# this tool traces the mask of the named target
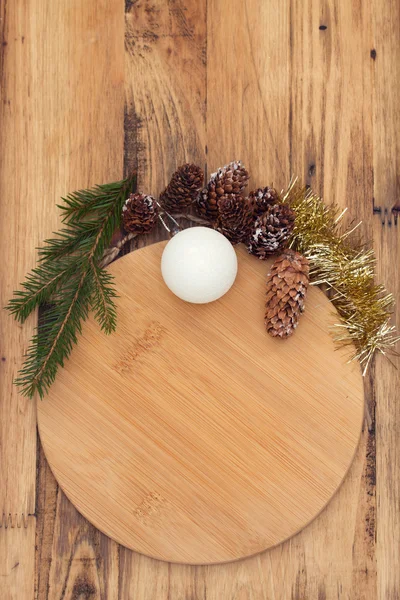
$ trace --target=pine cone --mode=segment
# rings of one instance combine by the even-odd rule
[[[253,217],[248,205],[244,198],[231,193],[221,197],[218,202],[218,207],[219,215],[216,229],[230,240],[233,245],[248,239],[251,229]]]
[[[256,256],[260,259],[265,259],[269,255],[275,253],[284,247],[294,226],[295,214],[291,208],[285,204],[276,204],[269,207],[265,213],[257,217],[254,223],[248,242],[248,251]]]
[[[160,196],[160,201],[168,212],[179,212],[186,209],[196,200],[204,182],[204,174],[201,168],[193,164],[184,164],[175,171],[168,186]]]
[[[249,193],[248,202],[253,213],[255,217],[256,217],[262,214],[272,205],[279,203],[279,196],[277,192],[274,188],[268,187],[258,189]]]
[[[309,281],[309,264],[307,258],[292,250],[287,250],[276,259],[268,276],[267,284],[265,324],[268,332],[271,336],[285,338],[292,335],[297,326],[300,315],[304,310],[304,303]]]
[[[210,181],[200,194],[197,203],[198,213],[212,222],[216,222],[218,218],[218,199],[227,194],[241,195],[242,191],[246,187],[249,177],[248,172],[240,161],[235,161],[219,169],[211,175]]]
[[[152,196],[139,193],[131,193],[123,207],[123,212],[122,217],[124,229],[128,232],[141,234],[149,232],[155,226],[158,216],[158,208],[155,200]]]

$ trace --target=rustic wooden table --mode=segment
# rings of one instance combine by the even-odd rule
[[[121,177],[124,170],[138,169],[141,188],[157,195],[176,166],[187,160],[204,165],[208,172],[237,157],[250,167],[254,184],[285,185],[292,174],[297,174],[330,201],[349,207],[353,216],[363,220],[364,234],[373,241],[377,253],[379,278],[399,297],[399,229],[397,223],[400,189],[400,4],[395,0],[280,1],[250,0],[235,3],[224,0],[125,0],[102,0],[95,2],[41,0],[1,1],[0,208],[1,306],[35,262],[35,246],[58,226],[57,197],[77,188]],[[400,406],[397,402],[398,373],[391,363],[378,358],[364,381],[368,415],[357,455],[346,482],[325,511],[301,533],[283,545],[245,561],[207,568],[166,564],[126,550],[97,531],[75,511],[55,482],[37,439],[34,403],[19,397],[11,383],[35,324],[34,317],[23,329],[1,311],[0,486],[0,600],[246,600],[398,600],[400,596]],[[164,235],[161,230],[147,243]]]

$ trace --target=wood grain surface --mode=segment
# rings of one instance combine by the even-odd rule
[[[298,532],[320,512],[338,488],[350,466],[359,439],[364,411],[363,383],[359,364],[348,362],[349,351],[336,351],[330,329],[336,321],[332,306],[322,291],[314,287],[308,291],[306,312],[295,335],[284,343],[269,336],[263,325],[265,309],[265,278],[271,263],[255,260],[243,246],[237,248],[238,274],[233,288],[217,302],[198,306],[184,302],[172,294],[161,277],[160,264],[165,241],[133,252],[111,265],[117,292],[118,330],[112,337],[105,337],[92,317],[84,326],[80,343],[47,397],[37,405],[40,436],[49,464],[59,484],[77,509],[102,531],[126,547],[160,559],[191,564],[221,563],[242,558],[272,547]]]
[[[79,186],[121,176],[125,122],[125,169],[138,168],[142,188],[156,193],[178,163],[187,159],[205,163],[209,173],[225,161],[239,156],[249,163],[254,181],[284,186],[292,173],[300,175],[329,201],[348,206],[353,217],[362,216],[364,235],[373,240],[378,258],[378,277],[399,297],[400,121],[399,103],[400,77],[400,9],[397,0],[307,0],[303,2],[251,0],[233,5],[225,0],[126,0],[53,2],[49,0],[0,1],[0,154],[1,298],[2,304],[35,260],[34,246],[57,226],[57,196]],[[222,566],[192,567],[163,563],[118,547],[81,518],[56,485],[39,446],[37,455],[33,406],[17,396],[10,384],[32,330],[18,328],[3,311],[0,316],[1,371],[0,512],[5,514],[0,532],[0,598],[7,600],[104,600],[266,600],[396,600],[400,597],[399,438],[398,370],[379,357],[365,381],[368,413],[357,457],[342,488],[319,518],[289,542],[252,558]],[[164,237],[161,231],[140,241],[141,245]]]

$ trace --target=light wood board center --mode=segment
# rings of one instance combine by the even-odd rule
[[[284,341],[269,337],[263,326],[266,275],[269,265],[248,255],[243,248],[237,248],[239,271],[234,287],[219,301],[205,305],[187,304],[175,297],[163,283],[159,269],[164,242],[131,253],[111,265],[119,295],[117,332],[106,337],[92,318],[86,323],[80,340],[45,400],[38,403],[39,429],[46,456],[61,487],[80,512],[98,528],[123,545],[156,558],[184,563],[210,563],[228,561],[256,553],[279,543],[301,529],[321,511],[340,484],[351,463],[360,433],[363,411],[363,385],[358,363],[347,364],[348,354],[335,350],[328,326],[337,321],[332,305],[318,288],[310,287],[304,315],[294,336]]]

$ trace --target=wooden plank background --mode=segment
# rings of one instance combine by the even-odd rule
[[[0,0],[0,257],[0,290],[2,307],[35,260],[34,247],[59,224],[55,204],[59,196],[78,187],[114,179],[136,167],[141,189],[158,194],[176,166],[187,159],[205,166],[208,173],[231,159],[241,158],[250,168],[254,185],[271,183],[284,187],[292,174],[298,174],[328,200],[348,207],[355,218],[362,218],[364,234],[375,243],[379,277],[399,299],[400,121],[400,6],[397,0],[303,0],[246,0],[238,4],[222,0],[125,0],[55,2],[51,0]],[[281,546],[250,559],[221,566],[195,567],[165,564],[128,551],[99,533],[75,511],[57,486],[36,437],[34,404],[18,396],[11,383],[34,326],[34,318],[21,329],[3,310],[0,315],[0,600],[398,600],[400,596],[400,410],[396,395],[399,378],[395,367],[379,357],[365,381],[368,415],[358,452],[346,482],[325,511],[304,531]],[[139,243],[148,243],[165,235],[160,231]]]

